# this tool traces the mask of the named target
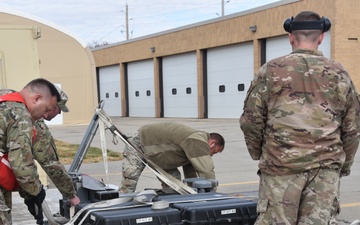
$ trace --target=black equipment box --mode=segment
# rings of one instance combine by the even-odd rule
[[[128,204],[123,204],[114,206],[104,210],[90,212],[83,224],[84,225],[136,225],[141,224],[146,225],[183,225],[179,210],[173,208],[159,209],[153,209],[149,206],[143,205],[144,206],[133,207],[132,203]],[[87,213],[88,209],[83,212],[83,217]],[[79,223],[81,219],[79,219],[75,225]],[[120,209],[116,209],[117,206]],[[128,206],[129,208],[125,208]]]
[[[84,211],[74,225],[78,225],[82,219],[84,225],[196,225],[253,225],[257,219],[256,206],[256,201],[241,198],[233,197],[220,193],[210,192],[204,193],[184,195],[173,194],[165,195],[160,195],[156,197],[150,202],[142,204],[131,201],[125,203],[103,208],[90,208]],[[169,207],[164,209],[152,209],[152,205],[153,201],[164,201],[169,203]],[[76,212],[78,212],[90,203],[83,203],[76,206]]]
[[[119,192],[116,190],[106,190],[104,191],[96,191],[94,195],[94,200],[95,198],[94,202],[106,200],[114,199],[119,197]]]
[[[226,225],[231,225],[229,224],[238,225],[252,225],[255,223],[257,216],[256,208],[257,204],[256,202],[250,200],[246,200],[239,198],[234,198],[232,199],[214,200],[202,202],[174,203],[171,208],[176,208],[180,210],[181,216],[185,225]]]

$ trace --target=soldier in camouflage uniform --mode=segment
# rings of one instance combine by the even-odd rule
[[[70,112],[66,105],[68,98],[66,94],[59,87],[55,86],[60,95],[61,99],[53,109],[44,118],[36,121],[35,126],[37,132],[35,142],[33,146],[33,156],[39,163],[58,189],[63,196],[68,199],[71,204],[75,205],[79,204],[80,200],[77,196],[71,177],[68,174],[64,167],[59,161],[54,140],[44,120],[50,121],[56,116],[62,112]],[[22,197],[28,200],[30,196],[24,191],[20,188],[19,192]],[[0,90],[0,95],[15,92],[12,90],[8,89]]]
[[[178,167],[183,168],[185,178],[203,177],[207,179],[215,179],[214,165],[211,157],[215,154],[223,151],[225,143],[224,139],[220,134],[203,132],[184,125],[172,122],[163,122],[161,123],[156,123],[143,126],[129,138],[129,141],[140,150],[153,162],[158,166],[176,178],[180,180],[181,176]],[[137,156],[137,152],[128,146],[126,146],[124,152],[125,157],[123,162],[122,171],[123,175],[119,192],[126,193],[135,192],[138,180],[145,166]],[[162,184],[163,188],[168,191],[169,186]]]
[[[71,178],[64,167],[59,161],[56,146],[53,138],[44,120],[50,121],[56,116],[62,112],[70,112],[66,105],[68,98],[66,94],[59,87],[55,86],[60,95],[61,99],[53,109],[42,119],[36,121],[35,126],[37,133],[35,142],[33,148],[33,156],[38,162],[52,181],[56,187],[65,198],[67,198],[72,205],[76,205],[80,203],[80,200],[76,194],[75,188]],[[19,190],[20,195],[25,199],[25,202],[29,197],[29,195],[21,190]]]
[[[318,224],[336,224],[335,218],[339,211],[339,195],[340,177],[349,175],[350,171],[359,142],[360,122],[360,106],[357,92],[350,77],[342,65],[325,57],[318,49],[318,45],[323,41],[324,33],[332,26],[329,20],[313,12],[303,11],[283,25],[285,30],[289,32],[289,37],[293,50],[290,54],[270,61],[261,67],[253,80],[246,97],[243,113],[240,118],[240,126],[244,134],[247,147],[252,159],[259,160],[259,173],[260,178],[259,199],[257,210],[259,214],[256,224]]]
[[[7,95],[1,96],[0,111],[0,152],[8,157],[8,162],[19,186],[31,196],[31,200],[41,205],[45,197],[45,192],[39,179],[36,166],[32,156],[33,139],[35,138],[34,125],[34,121],[46,116],[56,105],[57,101],[60,101],[60,97],[54,85],[45,79],[40,78],[31,81],[19,92],[12,93]],[[0,224],[7,225],[12,224],[11,217],[11,190],[7,190],[1,184],[0,189]],[[8,95],[16,96],[16,100],[5,100]],[[4,171],[0,172],[4,175]],[[6,179],[2,179],[1,183]]]

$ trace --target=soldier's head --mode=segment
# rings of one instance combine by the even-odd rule
[[[302,11],[294,17],[286,19],[283,26],[285,31],[289,32],[290,42],[294,49],[299,48],[307,48],[317,50],[318,46],[322,41],[324,36],[324,32],[328,31],[331,26],[330,20],[324,17],[320,17],[317,13],[310,11]]]
[[[210,149],[210,155],[212,156],[218,153],[221,153],[223,150],[225,146],[225,141],[223,137],[220,134],[216,133],[210,133],[210,139],[208,141]]]
[[[33,120],[37,120],[46,117],[49,112],[56,106],[57,102],[61,100],[60,96],[56,88],[52,83],[47,80],[42,78],[31,80],[20,92],[25,101],[26,105]]]
[[[68,98],[65,92],[61,90],[58,86],[55,85],[56,89],[58,92],[60,96],[60,101],[58,101],[56,105],[53,108],[44,118],[44,119],[49,121],[53,119],[56,116],[62,112],[69,112],[69,108],[66,105]]]

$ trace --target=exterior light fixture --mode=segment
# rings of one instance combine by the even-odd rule
[[[255,25],[251,26],[249,28],[251,32],[256,32],[257,30],[257,26]]]

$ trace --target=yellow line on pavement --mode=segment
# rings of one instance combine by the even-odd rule
[[[340,204],[341,209],[342,208],[353,207],[360,206],[360,202],[355,202],[357,203],[352,203]]]
[[[221,184],[218,186],[225,186],[240,185],[253,184],[257,184],[260,182],[258,181],[245,181],[247,182],[243,182],[229,183]]]

